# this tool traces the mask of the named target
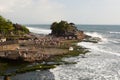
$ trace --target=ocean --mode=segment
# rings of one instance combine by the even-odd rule
[[[31,72],[20,74],[19,74],[15,76],[11,77],[11,80],[120,80],[120,25],[76,25],[79,30],[83,30],[85,33],[86,34],[95,37],[99,37],[103,40],[102,41],[98,43],[82,42],[81,42],[76,45],[80,46],[78,45],[88,48],[90,52],[88,52],[85,56],[85,58],[83,58],[80,56],[68,58],[65,58],[66,61],[72,61],[77,62],[77,64],[65,65],[61,65],[56,67],[56,68],[48,70],[44,70],[44,71],[39,70]],[[48,34],[51,32],[50,27],[50,25],[27,25],[27,26],[30,30],[32,32],[40,34]]]

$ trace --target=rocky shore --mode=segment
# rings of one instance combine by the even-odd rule
[[[76,48],[80,48],[78,46],[74,45],[75,43],[83,41],[90,42],[98,43],[97,42],[101,39],[97,38],[93,38],[90,36],[84,34],[84,31],[78,30],[74,23],[69,23],[66,21],[62,21],[60,22],[56,22],[52,23],[51,27],[50,28],[52,32],[48,35],[34,34],[36,33],[30,33],[28,29],[23,26],[22,26],[18,24],[13,24],[12,22],[11,26],[12,24],[14,29],[15,28],[17,32],[18,33],[20,32],[21,34],[17,34],[14,32],[15,30],[8,35],[10,36],[2,37],[0,39],[0,58],[5,59],[29,62],[40,62],[48,60],[52,56],[68,54],[68,53],[73,52],[80,52],[81,55],[82,53]],[[81,47],[80,51],[82,49]],[[72,53],[74,54],[76,53]]]
[[[8,48],[13,47],[15,48],[12,50],[6,49],[5,51],[5,49],[0,51],[0,57],[4,59],[19,60],[25,61],[27,62],[31,62],[40,61],[38,62],[49,59],[51,56],[60,55],[67,54],[69,52],[69,48],[72,47],[73,42],[78,42],[78,40],[71,40],[65,39],[62,37],[56,37],[45,35],[47,36],[40,36],[38,37],[37,35],[37,38],[35,34],[34,36],[35,37],[34,39],[26,40],[20,40],[16,42],[18,43],[14,43],[11,41],[12,42],[5,41],[7,42],[3,42],[0,44],[8,47]]]
[[[88,42],[93,42],[95,43],[99,41],[101,39],[97,38],[94,38],[85,34],[84,35],[84,31],[78,30],[75,25],[74,23],[69,23],[65,21],[62,21],[58,23],[56,22],[53,23],[50,28],[52,31],[49,35],[45,35],[32,33],[25,34],[21,36],[17,37],[17,39],[16,40],[14,36],[13,40],[12,37],[1,38],[0,47],[0,57],[2,60],[6,60],[7,59],[13,61],[30,62],[30,63],[37,62],[49,61],[50,60],[56,59],[56,56],[61,56],[62,54],[62,57],[66,55],[72,55],[84,54],[86,51],[87,50],[81,47],[76,45],[77,42],[85,41]],[[21,25],[15,24],[17,25],[13,25],[17,28],[15,29],[21,29]]]
[[[80,54],[84,54],[88,51],[87,50],[83,48],[76,45],[77,41],[78,42],[82,40],[71,39],[67,39],[64,37],[57,37],[50,35],[40,35],[32,33],[28,35],[31,36],[31,39],[26,40],[24,39],[16,41],[14,43],[11,41],[6,41],[1,43],[1,46],[3,46],[3,48],[1,48],[0,55],[0,59],[4,61],[9,61],[14,62],[12,61],[19,62],[35,63],[39,63],[39,65],[35,65],[30,67],[26,67],[18,69],[14,72],[9,74],[0,73],[0,75],[5,76],[5,78],[5,80],[8,80],[6,77],[12,76],[16,74],[22,73],[30,71],[32,71],[40,69],[47,69],[54,68],[57,66],[55,65],[70,64],[74,64],[74,62],[67,62],[62,60],[63,56],[64,57],[78,56]],[[4,46],[6,46],[5,50],[4,47]],[[9,50],[10,48],[11,50]],[[11,48],[12,46],[12,49]]]
[[[78,30],[75,24],[73,23],[68,23],[67,21],[53,22],[50,27],[51,31],[52,32],[48,35],[46,35],[31,33],[29,30],[29,29],[22,25],[13,23],[9,20],[5,19],[4,17],[0,16],[0,39],[0,77],[3,76],[5,77],[1,79],[7,80],[11,80],[9,76],[13,76],[17,74],[23,73],[31,71],[40,70],[44,70],[54,68],[58,65],[70,64],[74,64],[77,62],[68,62],[63,60],[64,57],[72,57],[77,56],[81,54],[82,56],[80,57],[85,58],[85,53],[89,52],[88,51],[87,49],[76,45],[77,42],[85,41],[88,42],[93,42],[95,43],[101,40],[98,38],[94,38],[90,36],[84,34],[84,31]],[[14,66],[12,70],[10,69],[10,71],[6,71],[12,66]],[[16,66],[17,64],[17,68]]]
[[[97,42],[101,40],[98,38],[94,38],[85,34],[84,35],[84,31],[81,31],[77,29],[73,23],[68,23],[64,21],[59,22],[61,23],[54,23],[51,25],[52,33],[48,35],[37,34],[33,33],[25,34],[20,37],[17,37],[17,39],[14,38],[14,39],[11,38],[7,39],[4,37],[5,38],[1,38],[0,47],[0,60],[7,62],[11,62],[20,63],[25,64],[23,63],[28,63],[33,64],[31,65],[33,66],[27,66],[20,68],[16,69],[14,72],[8,73],[0,72],[1,77],[2,76],[5,76],[4,80],[9,80],[9,76],[12,76],[21,73],[37,70],[42,70],[54,68],[56,67],[56,65],[70,64],[74,64],[77,62],[67,62],[63,60],[62,59],[62,58],[67,57],[72,57],[77,56],[81,54],[81,57],[84,58],[85,58],[85,53],[89,52],[87,49],[80,46],[77,46],[77,43],[82,41],[89,42],[97,43]],[[34,63],[40,63],[38,64],[33,65]],[[65,24],[66,26],[63,25]],[[18,26],[17,24],[16,27]],[[19,26],[20,28],[20,25]],[[62,27],[64,28],[61,28]],[[56,31],[57,30],[59,31]]]

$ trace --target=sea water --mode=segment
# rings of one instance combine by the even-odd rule
[[[48,70],[42,71],[39,70],[31,72],[20,74],[19,74],[10,78],[13,80],[120,80],[120,26],[118,25],[77,25],[77,27],[80,31],[81,30],[85,31],[85,34],[95,37],[99,37],[103,40],[102,41],[98,43],[82,42],[81,42],[76,45],[80,46],[78,45],[88,48],[90,52],[88,52],[85,56],[85,58],[83,58],[80,56],[68,58],[65,58],[66,61],[72,61],[77,62],[77,64],[65,65],[57,66],[56,68]],[[51,32],[50,27],[50,25],[27,25],[27,26],[30,30],[32,32],[40,34],[48,34]]]
[[[90,52],[86,54],[86,58],[81,58],[80,56],[67,59],[66,60],[70,61],[75,61],[78,63],[74,65],[68,65],[70,66],[64,65],[60,66],[50,71],[53,72],[55,76],[55,80],[120,80],[120,47],[120,26],[107,26],[103,25],[99,26],[95,25],[82,25],[84,26],[79,25],[78,28],[84,30],[86,34],[90,35],[94,37],[100,37],[102,40],[103,41],[96,44],[97,43],[82,42],[77,44],[80,45],[89,49],[90,51]]]

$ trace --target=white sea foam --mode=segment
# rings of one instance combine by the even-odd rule
[[[119,64],[120,60],[120,54],[116,52],[113,50],[114,51],[108,50],[112,48],[108,46],[107,47],[106,43],[104,44],[99,44],[87,42],[81,42],[77,44],[79,45],[77,46],[82,46],[88,48],[89,48],[90,52],[85,55],[86,57],[87,58],[82,58],[78,56],[79,57],[74,57],[70,59],[67,60],[72,61],[77,61],[77,64],[73,65],[63,65],[56,67],[58,68],[52,69],[49,71],[53,72],[54,76],[55,76],[55,80],[120,80],[120,79],[119,75],[120,76],[119,72],[120,74],[119,68],[120,70],[119,66],[120,66]]]
[[[120,39],[112,39],[108,41],[118,44],[116,43],[120,43]]]
[[[115,34],[120,34],[120,32],[110,32],[108,33]]]
[[[103,37],[104,36],[99,33],[95,32],[85,32],[85,34],[93,37],[97,37],[101,38],[102,42],[107,42],[107,38]]]
[[[90,49],[96,49],[97,50],[96,44],[88,42],[81,42],[76,45],[80,46]]]
[[[41,34],[48,34],[52,32],[50,31],[52,30],[48,29],[39,28],[27,27],[30,31],[31,32]]]
[[[88,54],[86,54],[86,58],[75,57],[72,61],[78,61],[77,64],[73,65],[63,65],[56,67],[58,68],[52,69],[49,71],[53,72],[54,76],[55,76],[55,80],[120,80],[118,72],[119,70],[119,65],[120,67],[119,63],[120,61],[119,56],[120,56],[119,53],[117,57],[115,54],[117,54],[106,50],[106,48],[102,48],[105,46],[97,44],[88,42],[81,42],[77,44],[80,45],[81,45],[85,47],[90,49],[92,51]],[[98,54],[99,54],[99,56],[95,56]]]
[[[120,41],[119,39],[115,39],[107,37],[107,36],[100,33],[96,32],[85,32],[85,34],[86,34],[93,37],[98,37],[102,39],[102,42],[98,43],[82,42],[78,43],[78,46],[82,46],[89,49],[91,51],[85,55],[86,57],[87,58],[82,58],[78,56],[74,58],[75,57],[67,59],[70,61],[77,61],[77,64],[73,65],[65,66],[65,65],[57,67],[57,68],[51,70],[55,76],[55,80],[120,80],[120,70],[119,72],[120,66],[119,64],[120,60],[120,56],[119,49],[120,48],[116,49],[117,45],[115,44],[113,44],[113,42],[116,43]]]
[[[97,37],[102,38],[102,35],[96,32],[85,32],[85,34],[93,37]]]
[[[108,46],[104,46],[97,44],[86,42],[81,42],[77,44],[79,45],[90,49],[90,51],[95,51],[103,53],[111,54],[115,55],[120,56],[120,53],[113,51],[115,50],[110,50],[109,51]]]

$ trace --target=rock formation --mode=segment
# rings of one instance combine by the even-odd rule
[[[84,39],[85,36],[83,31],[78,30],[74,23],[69,23],[66,21],[62,21],[58,23],[56,22],[55,22],[52,24],[50,29],[52,30],[51,36],[52,35],[58,37],[64,37],[66,39],[76,39],[80,40]]]

